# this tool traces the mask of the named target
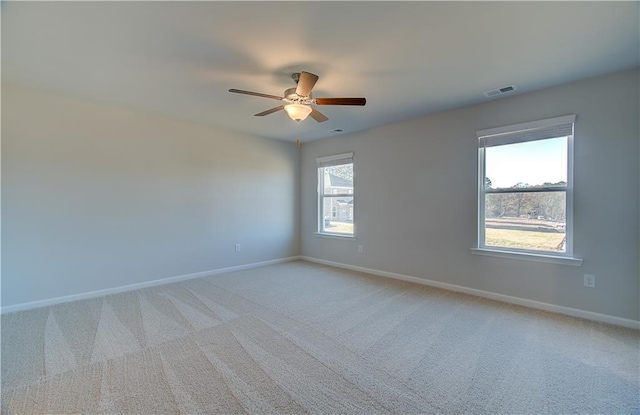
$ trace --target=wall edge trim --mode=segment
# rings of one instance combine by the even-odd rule
[[[306,261],[375,275],[419,284],[477,296],[480,297],[503,302],[527,307],[571,316],[604,323],[640,330],[640,321],[573,308],[502,294],[422,278],[396,273],[345,264],[302,255],[301,254],[300,259]]]
[[[54,305],[64,303],[110,295],[145,288],[173,283],[198,278],[265,266],[275,264],[293,261],[300,259],[299,255],[246,264],[216,269],[181,275],[110,288],[63,296],[6,306],[0,308],[0,314],[4,314]]]

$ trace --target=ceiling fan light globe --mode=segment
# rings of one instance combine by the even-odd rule
[[[295,121],[300,121],[306,119],[312,111],[312,109],[310,106],[299,104],[290,104],[283,107],[291,119]]]

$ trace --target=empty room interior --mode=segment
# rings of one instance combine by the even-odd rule
[[[1,413],[202,414],[640,414],[640,2],[58,2],[1,2],[1,249]]]

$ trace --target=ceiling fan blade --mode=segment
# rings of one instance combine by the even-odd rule
[[[296,89],[296,94],[300,96],[308,97],[310,95],[311,91],[319,78],[317,75],[302,71],[298,81],[298,85]]]
[[[275,107],[265,111],[255,114],[253,115],[256,116],[265,116],[273,113],[284,109],[284,108],[283,104],[282,106]]]
[[[314,102],[318,105],[348,105],[363,106],[367,103],[365,98],[316,98]]]
[[[318,122],[324,122],[328,120],[328,117],[327,117],[322,113],[316,109],[314,108],[313,108],[311,113],[310,114],[311,117]]]
[[[282,100],[283,98],[277,96],[248,91],[236,89],[229,89],[229,92],[234,93],[236,93],[248,95],[261,97],[273,99],[278,100]]]

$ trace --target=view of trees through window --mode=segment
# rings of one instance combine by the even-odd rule
[[[354,205],[353,190],[353,163],[332,166],[325,167],[320,170],[323,177],[324,188],[322,197],[323,201],[322,206],[323,210],[322,215],[323,219],[321,227],[322,232],[346,235],[353,235],[354,231],[353,212]]]
[[[484,195],[485,209],[484,215],[485,245],[489,246],[547,251],[566,252],[566,229],[567,141],[566,137],[557,138],[505,145],[487,148],[485,157],[486,171]]]
[[[518,192],[516,193],[489,193],[485,195],[485,244],[491,246],[565,252],[566,220],[566,192],[540,192],[530,193]]]

